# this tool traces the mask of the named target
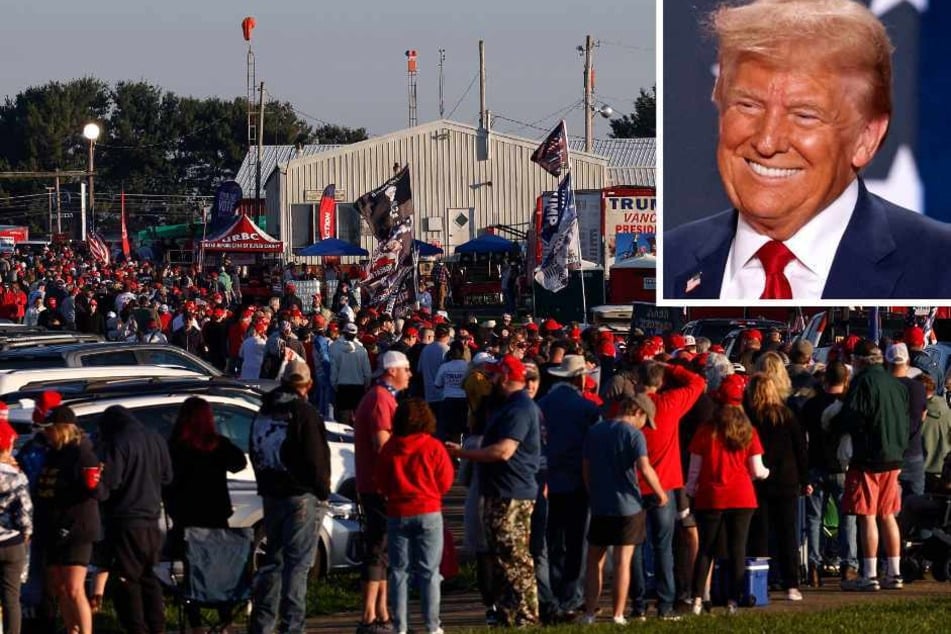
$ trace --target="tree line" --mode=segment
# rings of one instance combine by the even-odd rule
[[[102,128],[95,151],[96,193],[97,209],[109,207],[111,198],[104,195],[124,190],[161,196],[194,197],[212,195],[220,182],[233,178],[247,153],[247,101],[243,97],[230,100],[217,97],[201,98],[180,96],[144,81],[122,81],[112,85],[91,76],[64,82],[53,82],[27,88],[13,97],[7,97],[0,108],[0,171],[87,170],[88,140],[82,136],[83,126],[93,120]],[[272,101],[265,103],[264,144],[328,144],[351,143],[368,138],[366,129],[327,125],[311,126],[288,102]],[[0,223],[20,223],[41,215],[39,226],[45,225],[48,180],[18,179],[0,181]],[[77,188],[64,182],[65,189]]]

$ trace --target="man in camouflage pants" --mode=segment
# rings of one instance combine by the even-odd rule
[[[463,451],[457,444],[447,443],[451,455],[480,463],[480,485],[484,502],[483,519],[489,548],[493,558],[493,590],[496,596],[497,620],[504,626],[523,626],[537,623],[539,617],[537,591],[533,561],[529,548],[531,517],[537,493],[536,473],[539,467],[540,453],[540,426],[538,409],[525,390],[525,368],[521,361],[508,354],[500,362],[487,367],[493,377],[495,407],[484,434],[482,448]]]

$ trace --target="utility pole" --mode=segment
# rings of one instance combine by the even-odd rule
[[[585,126],[585,153],[591,153],[593,149],[593,117],[594,113],[593,96],[593,49],[594,45],[592,35],[586,35],[584,51],[584,104]]]
[[[479,73],[480,95],[480,128],[486,129],[489,123],[486,114],[486,78],[485,55],[485,45],[484,40],[479,40]]]
[[[264,82],[261,82],[259,96],[259,113],[257,131],[257,143],[256,176],[255,180],[256,190],[256,215],[261,216],[261,188],[262,172],[261,161],[263,149],[264,119],[265,110],[264,97]]]
[[[60,184],[60,177],[57,170],[54,182],[55,190],[56,194],[56,211],[58,222],[62,212]],[[52,235],[52,221],[50,227],[50,232]]]
[[[439,75],[438,80],[439,102],[439,114],[441,120],[444,116],[444,63],[446,58],[445,53],[445,49],[438,49],[439,57]]]
[[[50,237],[52,235],[53,231],[52,200],[53,194],[56,188],[52,186],[48,186],[46,187],[48,194],[48,225]]]

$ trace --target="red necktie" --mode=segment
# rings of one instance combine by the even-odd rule
[[[792,299],[793,295],[789,281],[784,272],[785,267],[796,257],[782,242],[773,240],[767,243],[760,248],[756,255],[761,262],[764,269],[766,278],[764,290],[759,299]]]

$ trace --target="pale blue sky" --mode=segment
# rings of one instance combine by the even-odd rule
[[[596,87],[599,98],[621,112],[629,112],[639,89],[655,83],[655,0],[474,0],[407,0],[403,2],[291,0],[249,1],[219,0],[164,0],[146,3],[137,0],[4,0],[0,29],[0,95],[11,97],[27,86],[91,75],[111,82],[124,79],[145,80],[181,95],[231,97],[245,94],[245,44],[239,27],[243,16],[254,15],[258,22],[253,41],[257,62],[257,77],[274,97],[292,102],[299,111],[331,123],[367,127],[374,136],[407,126],[406,49],[415,48],[419,53],[418,116],[420,123],[438,118],[438,48],[446,48],[446,111],[448,115],[478,71],[477,40],[486,40],[488,108],[502,117],[532,123],[573,104],[582,98],[582,59],[575,49],[589,33],[602,43],[595,53]],[[478,86],[476,82],[451,118],[475,124],[478,111]],[[496,118],[495,129],[533,138],[543,132]],[[570,135],[583,135],[582,111],[579,105],[566,116]],[[605,119],[597,118],[594,136],[604,139],[610,130]],[[551,127],[557,118],[541,120],[540,127]]]

